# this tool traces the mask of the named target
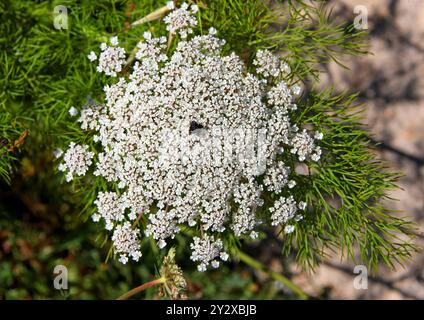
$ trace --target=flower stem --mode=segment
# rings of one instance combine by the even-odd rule
[[[143,213],[143,211],[141,211],[136,220],[133,224],[132,227],[132,229],[135,229],[142,217]]]
[[[289,289],[298,296],[301,300],[306,300],[310,298],[303,290],[286,277],[278,273],[271,270],[261,263],[240,250],[237,254],[240,260],[246,264],[254,268],[265,272],[272,278],[277,281],[281,283]]]
[[[136,294],[152,286],[165,283],[166,282],[166,278],[162,277],[149,282],[148,282],[135,288],[120,296],[117,300],[126,300]]]
[[[170,11],[171,11],[167,6],[163,6],[165,7],[162,7],[149,14],[141,19],[134,22],[130,25],[133,27],[146,23],[151,22],[157,20],[161,18],[165,15]]]

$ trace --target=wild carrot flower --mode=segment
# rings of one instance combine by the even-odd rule
[[[295,225],[303,216],[306,205],[301,199],[294,199],[291,190],[296,187],[296,173],[289,165],[290,152],[296,156],[299,162],[318,161],[322,151],[315,141],[322,139],[322,134],[298,129],[291,118],[296,107],[295,98],[301,89],[282,80],[290,71],[289,66],[267,50],[258,51],[254,63],[257,72],[249,73],[243,60],[235,54],[224,55],[222,51],[225,41],[217,37],[214,27],[205,36],[192,35],[192,27],[198,23],[193,14],[199,9],[185,4],[165,16],[168,32],[181,34],[181,39],[172,54],[167,54],[167,37],[154,37],[148,31],[137,46],[136,61],[129,76],[121,76],[115,84],[104,87],[105,99],[103,105],[84,107],[78,120],[82,129],[95,132],[93,141],[98,144],[94,175],[116,185],[119,190],[100,191],[96,200],[97,212],[93,217],[93,221],[102,221],[107,229],[113,232],[112,240],[120,261],[125,264],[130,258],[136,261],[141,257],[140,238],[146,236],[156,240],[159,248],[164,248],[184,226],[202,234],[193,238],[191,259],[198,264],[198,271],[205,271],[208,266],[219,267],[219,260],[228,260],[222,233],[228,229],[238,237],[249,236],[256,239],[258,224],[283,225],[286,234],[294,231]],[[114,37],[110,39],[111,47],[103,42],[99,59],[93,51],[88,58],[98,63],[97,70],[113,77],[118,76],[124,63],[125,49],[118,47],[118,38]],[[66,171],[71,181],[73,174],[85,174],[94,155],[88,148],[71,144],[60,170]],[[267,191],[277,195],[275,203],[268,211],[268,219],[258,218],[257,211],[264,203],[264,195]],[[132,228],[141,214],[147,223],[141,234],[139,227]]]

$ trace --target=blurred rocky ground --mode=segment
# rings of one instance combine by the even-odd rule
[[[322,86],[334,86],[336,91],[361,92],[360,99],[366,106],[366,118],[364,122],[370,127],[376,141],[383,143],[378,150],[379,156],[387,161],[393,169],[401,172],[405,175],[399,182],[401,189],[390,194],[399,201],[387,203],[389,207],[401,211],[398,215],[410,217],[420,225],[417,243],[424,248],[424,56],[424,0],[336,0],[328,4],[334,7],[334,13],[337,19],[355,21],[355,6],[365,6],[368,12],[368,27],[370,35],[370,51],[374,54],[364,57],[343,59],[350,70],[343,69],[335,63],[330,63],[324,67],[327,72],[322,78]],[[422,252],[414,257],[411,262],[394,272],[384,269],[369,277],[367,290],[356,290],[353,285],[353,281],[356,276],[353,272],[354,264],[343,262],[338,254],[334,254],[312,275],[306,275],[299,272],[294,278],[296,283],[313,295],[323,294],[334,299],[424,299],[424,253]]]

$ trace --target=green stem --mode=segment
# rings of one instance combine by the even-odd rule
[[[162,278],[157,279],[144,284],[135,288],[120,296],[117,300],[126,300],[136,294],[152,286],[165,283],[166,282],[166,278],[162,277]]]
[[[301,288],[296,285],[290,280],[284,276],[278,273],[271,270],[261,263],[240,250],[237,254],[240,260],[246,264],[254,268],[265,272],[272,278],[277,281],[281,283],[288,288],[300,298],[300,299],[305,300],[310,298]]]

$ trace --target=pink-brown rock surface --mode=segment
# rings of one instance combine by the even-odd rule
[[[368,125],[375,136],[375,140],[383,142],[378,152],[380,157],[388,161],[392,168],[405,174],[399,184],[403,190],[396,190],[390,194],[400,201],[387,203],[389,207],[403,211],[398,216],[408,216],[419,224],[417,244],[424,248],[424,56],[424,0],[342,0],[331,3],[335,6],[335,13],[338,18],[353,21],[355,17],[354,8],[358,5],[366,6],[368,13],[371,50],[373,54],[366,57],[344,59],[351,70],[345,70],[333,62],[324,67],[329,73],[322,78],[322,86],[334,85],[337,91],[361,92],[360,100],[366,104],[366,118],[364,122]],[[353,282],[356,276],[353,272],[354,264],[341,261],[339,254],[333,254],[314,274],[306,275],[300,272],[295,273],[294,281],[304,288],[309,294],[318,295],[325,290],[327,298],[344,299],[424,299],[424,252],[414,256],[410,263],[398,268],[396,272],[385,269],[380,270],[377,274],[369,276],[367,290],[354,289]]]

